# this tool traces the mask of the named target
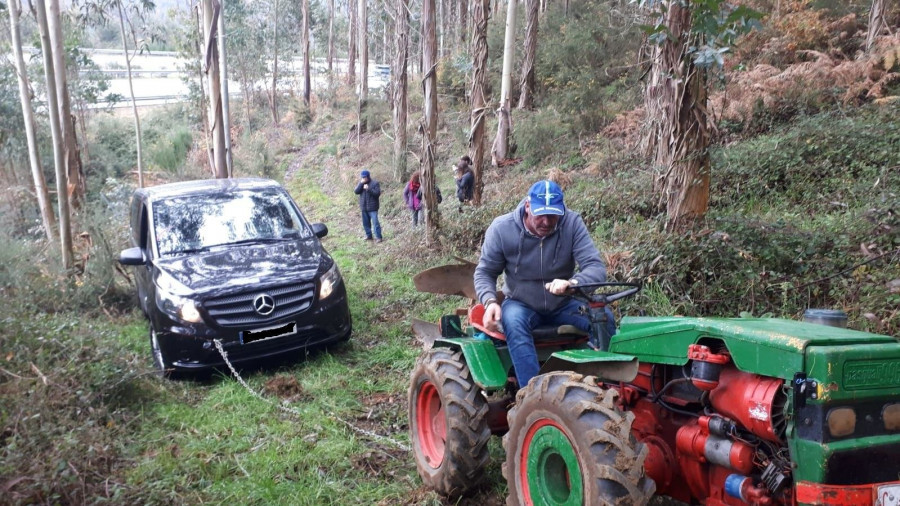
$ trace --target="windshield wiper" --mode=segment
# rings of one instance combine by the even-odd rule
[[[289,241],[293,241],[296,239],[290,238],[253,238],[249,239],[246,239],[233,242],[216,245],[213,247],[229,246],[245,244],[254,244],[271,243],[275,243]]]

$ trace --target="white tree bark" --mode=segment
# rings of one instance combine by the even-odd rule
[[[224,148],[225,162],[227,177],[233,177],[232,154],[230,133],[230,97],[228,87],[228,78],[226,52],[225,26],[224,15],[225,9],[224,0],[219,0],[219,12],[217,28],[217,39],[220,73],[220,94],[222,103],[221,114],[222,129],[224,138]]]
[[[434,145],[438,117],[436,85],[437,81],[436,72],[437,60],[436,17],[435,0],[423,0],[422,19],[424,43],[423,47],[424,87],[424,124],[422,129],[423,141],[423,164],[421,181],[424,196],[426,212],[426,242],[430,245],[437,243],[440,224],[440,215],[435,194]]]
[[[126,66],[134,123],[136,143],[137,165],[138,187],[143,188],[144,186],[142,155],[142,141],[140,117],[136,103],[132,77],[131,60],[127,44],[127,36],[124,21],[124,15],[121,0],[116,2],[120,27],[120,31]]]
[[[21,36],[19,26],[21,11],[18,0],[10,0],[9,5],[11,32],[11,40],[18,80],[19,90],[29,155],[30,166],[42,222],[48,241],[53,241],[56,225],[47,187],[41,165],[35,132],[33,110],[31,102],[31,93],[28,80],[27,69],[22,52]]]
[[[469,137],[469,152],[473,162],[474,176],[474,185],[473,204],[480,206],[483,188],[483,175],[485,152],[484,142],[486,118],[488,111],[486,95],[488,57],[489,51],[487,37],[487,29],[490,4],[490,0],[473,0],[472,37],[473,75],[470,95],[471,99],[471,127]]]
[[[223,108],[221,92],[220,73],[217,47],[214,40],[217,24],[216,13],[211,0],[202,0],[203,9],[204,31],[203,36],[204,44],[203,65],[207,80],[210,97],[208,113],[212,139],[211,143],[213,152],[212,159],[214,163],[212,170],[216,178],[228,178],[228,167],[226,154],[224,124],[222,112]],[[277,95],[274,88],[274,76],[273,79],[273,114],[277,123],[275,103]]]
[[[492,166],[498,166],[500,162],[506,159],[508,150],[508,139],[511,128],[511,119],[510,115],[511,103],[511,78],[515,55],[515,40],[516,0],[508,0],[507,5],[507,15],[505,37],[500,101],[498,111],[498,131],[492,149]]]
[[[868,52],[872,47],[877,37],[886,27],[885,15],[886,5],[886,0],[873,0],[872,6],[870,10],[869,23],[866,42],[866,51]]]
[[[83,177],[77,143],[75,135],[75,125],[71,111],[71,102],[68,87],[63,36],[59,0],[49,0],[47,15],[48,27],[54,62],[56,87],[58,98],[61,131],[63,138],[65,168],[68,180],[68,189],[71,207],[77,208],[84,198],[86,189]]]
[[[304,83],[303,92],[303,99],[306,106],[310,107],[311,89],[310,64],[310,45],[309,22],[309,0],[302,0],[302,40],[303,62]]]
[[[68,184],[64,158],[65,154],[64,141],[61,128],[54,62],[50,38],[46,8],[43,1],[37,1],[35,5],[41,41],[45,78],[47,89],[48,111],[50,122],[53,146],[57,193],[62,266],[67,270],[73,266],[74,262],[68,193],[67,188]]]
[[[408,148],[407,128],[408,98],[407,92],[408,82],[407,68],[409,45],[409,23],[408,0],[396,0],[397,7],[396,26],[396,44],[392,74],[394,83],[392,87],[393,95],[394,158],[394,178],[401,181],[406,180],[408,174],[407,157],[406,153]]]
[[[359,92],[358,111],[358,126],[357,133],[361,134],[366,132],[367,128],[366,107],[367,109],[368,91],[367,77],[368,69],[368,36],[367,0],[358,0],[359,11],[358,14],[358,31],[357,35],[359,60],[359,84],[360,88]]]

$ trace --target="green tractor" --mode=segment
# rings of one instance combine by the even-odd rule
[[[536,329],[535,336],[542,373],[511,396],[512,366],[502,334],[488,332],[481,324],[484,307],[476,304],[441,319],[441,325],[413,324],[428,347],[415,365],[409,390],[410,431],[418,472],[427,486],[451,498],[471,491],[481,483],[489,458],[488,443],[492,435],[502,435],[506,458],[502,467],[509,489],[508,505],[646,504],[654,494],[697,505],[843,505],[900,506],[900,343],[897,338],[818,324],[768,318],[625,317],[605,351],[571,328]],[[579,286],[577,295],[597,330],[603,329],[605,304],[637,292],[635,285],[607,284]],[[472,265],[438,267],[415,278],[419,290],[473,296],[474,290],[464,280]]]

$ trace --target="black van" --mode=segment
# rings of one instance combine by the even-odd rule
[[[225,365],[215,343],[217,339],[232,363],[254,361],[314,346],[348,340],[351,334],[351,320],[346,291],[338,266],[318,241],[329,232],[323,223],[309,224],[284,188],[274,181],[252,178],[207,180],[168,184],[135,190],[130,209],[133,247],[121,252],[119,262],[134,266],[139,305],[150,321],[150,343],[156,367],[165,374],[198,372]]]

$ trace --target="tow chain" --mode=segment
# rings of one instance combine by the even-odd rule
[[[224,349],[220,340],[217,339],[213,341],[218,351],[234,377],[252,396],[268,404],[273,406],[286,413],[302,418],[303,415],[298,411],[288,406],[273,401],[254,390],[239,374],[229,359],[227,353]],[[403,451],[410,451],[409,447],[396,440],[358,427],[338,417],[330,411],[326,410],[326,415],[334,421],[344,424],[355,432],[371,439],[388,443]]]

